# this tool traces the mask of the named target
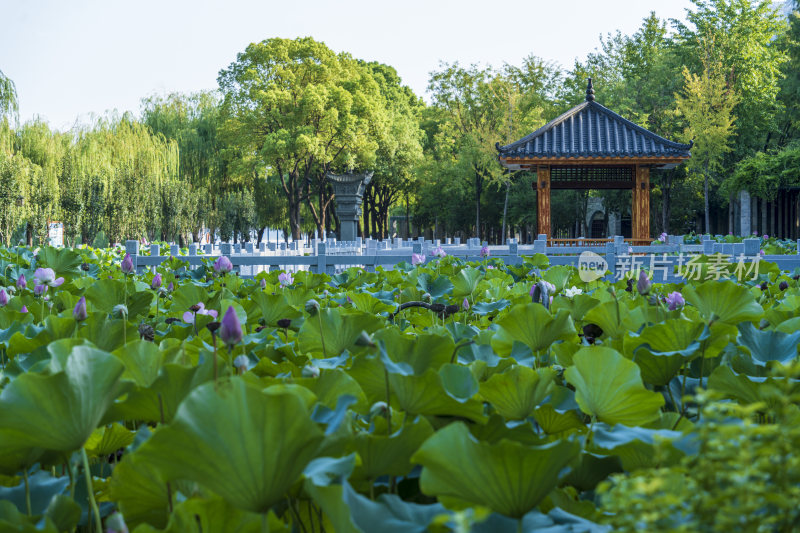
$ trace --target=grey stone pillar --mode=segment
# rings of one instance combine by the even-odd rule
[[[751,222],[751,200],[749,192],[745,190],[739,192],[740,216],[740,235],[744,237],[748,236],[752,233]]]
[[[357,227],[361,214],[361,205],[365,188],[371,180],[373,172],[356,174],[348,173],[339,175],[330,173],[326,174],[327,179],[332,183],[336,201],[336,213],[340,223],[340,241],[355,241],[357,233]]]

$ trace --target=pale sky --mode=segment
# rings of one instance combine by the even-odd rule
[[[349,51],[354,57],[394,65],[404,82],[424,97],[429,73],[443,61],[488,65],[517,64],[530,53],[569,67],[599,45],[599,35],[620,30],[625,34],[634,33],[651,10],[661,18],[684,18],[690,0],[507,0],[495,2],[467,0],[408,0],[388,2],[379,0],[309,0],[292,2],[229,0],[217,2],[205,0],[0,0],[0,69],[16,83],[22,122],[39,115],[57,129],[66,130],[78,120],[85,122],[91,113],[100,114],[110,110],[139,112],[141,99],[147,95],[215,89],[218,72],[229,65],[248,44],[272,37],[312,36],[337,51]]]

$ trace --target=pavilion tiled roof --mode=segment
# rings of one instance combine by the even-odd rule
[[[671,141],[641,127],[594,101],[594,93],[590,79],[587,91],[587,100],[523,138],[506,146],[497,146],[501,160],[512,159],[536,159],[639,158],[689,158],[692,144],[683,144]]]

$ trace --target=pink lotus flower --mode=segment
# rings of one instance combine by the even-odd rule
[[[666,243],[668,239],[668,236],[666,232],[662,232],[659,237],[658,239],[661,243],[662,242]]]
[[[47,285],[51,287],[57,287],[64,283],[64,277],[56,278],[54,270],[50,268],[37,268],[34,274],[34,283],[38,285]]]
[[[675,291],[669,294],[666,298],[666,302],[668,306],[668,309],[672,311],[684,306],[685,304],[685,300],[680,292]]]
[[[241,341],[243,337],[243,333],[241,325],[233,307],[229,306],[221,322],[220,333],[221,340],[230,348]]]
[[[769,239],[769,235],[768,234],[764,234],[763,237],[764,241],[765,240]]]
[[[201,302],[198,302],[197,306],[200,308],[196,312],[188,311],[183,314],[183,321],[188,324],[193,324],[195,321],[195,315],[208,315],[215,319],[217,318],[218,314],[216,310],[210,309],[205,309],[205,305]]]
[[[213,264],[214,272],[221,273],[228,273],[232,271],[233,267],[232,263],[228,257],[223,255],[218,258]]]
[[[426,259],[426,255],[420,254],[412,253],[412,265],[417,265],[425,263]]]
[[[437,246],[436,248],[432,250],[432,255],[439,258],[443,258],[448,255],[447,254],[443,249],[441,246]]]
[[[36,284],[34,288],[34,296],[39,297],[43,295],[47,291],[48,287],[47,285],[40,284]]]
[[[293,284],[293,277],[291,273],[285,272],[281,272],[278,277],[278,280],[281,286],[285,287],[290,285]]]
[[[8,294],[6,292],[4,288],[0,288],[0,307],[2,307],[6,306],[9,300]]]
[[[134,273],[134,266],[130,254],[126,253],[121,263],[121,271],[126,275]]]
[[[640,270],[639,278],[637,282],[637,288],[638,292],[642,295],[647,295],[649,292],[652,285],[652,282],[649,280],[647,272],[644,270]]]
[[[488,258],[490,255],[490,251],[487,245],[480,248],[480,254],[482,258]]]

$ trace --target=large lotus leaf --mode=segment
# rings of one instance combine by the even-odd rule
[[[123,374],[123,379],[129,379],[134,382],[137,386],[148,388],[157,378],[163,361],[163,354],[154,343],[138,339],[127,344],[123,347],[113,352],[125,365],[125,371]]]
[[[116,503],[131,530],[141,523],[146,523],[162,529],[167,523],[168,515],[168,495],[166,483],[155,467],[149,464],[137,453],[124,455],[120,463],[115,466],[109,485],[109,498]]]
[[[344,395],[351,395],[357,404],[356,409],[360,411],[367,407],[365,394],[356,380],[341,369],[325,369],[321,371],[319,377],[315,378],[300,378],[294,382],[305,387],[312,391],[320,403],[330,409],[336,409],[339,398]]]
[[[300,397],[286,390],[263,392],[249,386],[241,378],[234,378],[230,382],[218,385],[219,392],[213,383],[202,384],[186,397],[171,424],[158,430],[136,453],[141,455],[168,479],[184,479],[194,481],[219,495],[236,508],[265,514],[272,506],[285,497],[285,493],[298,478],[307,464],[315,456],[324,436],[312,421]]]
[[[87,453],[91,456],[96,456],[103,457],[111,454],[122,448],[125,448],[133,442],[135,436],[135,432],[128,430],[116,422],[111,425],[96,429],[87,441],[85,446]]]
[[[499,327],[492,340],[492,346],[496,352],[502,356],[507,356],[511,353],[514,341],[522,342],[534,352],[538,352],[545,349],[558,340],[568,340],[574,338],[576,334],[569,312],[563,310],[553,316],[542,305],[530,303],[518,305],[512,308],[510,312],[496,323]]]
[[[485,420],[483,403],[474,398],[464,401],[459,401],[447,394],[440,375],[431,368],[420,376],[389,373],[389,381],[391,393],[396,397],[401,409],[411,414],[450,416],[463,417],[478,422]]]
[[[744,405],[766,402],[769,407],[779,402],[778,391],[769,379],[756,381],[745,374],[736,374],[729,366],[721,365],[714,370],[708,380],[708,389],[721,393],[725,398],[734,399]]]
[[[208,296],[205,289],[192,283],[183,283],[174,290],[171,295],[171,304],[169,310],[171,315],[180,318],[192,306],[199,303],[207,304],[208,300]]]
[[[129,320],[125,320],[121,318],[110,318],[104,314],[92,313],[78,331],[78,336],[86,339],[102,350],[113,351],[123,346],[126,341],[132,341],[139,338],[137,326]]]
[[[569,311],[573,320],[584,320],[584,317],[589,311],[600,303],[598,299],[588,294],[579,294],[569,298],[559,298],[555,299],[551,309],[554,313],[560,309],[565,309]]]
[[[547,269],[542,276],[542,279],[549,282],[554,285],[557,291],[563,290],[570,285],[570,281],[573,277],[573,275],[578,271],[574,267],[563,265],[558,265]]]
[[[583,322],[598,325],[603,331],[603,337],[620,338],[629,331],[636,331],[645,323],[646,317],[640,308],[629,309],[623,302],[618,302],[611,300],[592,307],[583,318]]]
[[[51,359],[52,374],[48,375],[25,373],[7,385],[0,394],[0,426],[3,439],[12,439],[21,445],[68,452],[81,448],[98,425],[109,406],[122,391],[119,381],[125,367],[111,354],[85,346],[76,346],[67,357]]]
[[[50,472],[39,471],[29,476],[29,495],[32,514],[39,515],[44,513],[53,497],[63,492],[69,484],[69,477],[53,477]],[[24,481],[19,477],[19,483],[15,486],[0,486],[0,500],[9,501],[15,504],[20,511],[25,512],[27,508],[26,499],[26,493]]]
[[[190,367],[174,364],[167,364],[162,367],[157,378],[150,387],[136,387],[128,393],[124,400],[116,403],[111,409],[107,418],[139,421],[158,422],[162,420],[168,422],[173,418],[181,402],[190,392],[201,384],[213,379],[213,368],[209,359],[203,365]]]
[[[576,411],[570,410],[558,411],[551,404],[546,404],[537,408],[533,414],[534,418],[545,433],[552,435],[558,435],[566,432],[575,430],[582,431],[586,429],[585,425],[581,420]]]
[[[623,424],[633,426],[643,424],[658,417],[660,408],[664,405],[664,398],[660,394],[646,390],[641,379],[639,367],[613,349],[598,346],[581,348],[573,357],[574,365],[565,371],[565,379],[576,388],[575,398],[583,412],[609,424]]]
[[[52,268],[57,275],[72,273],[77,272],[77,268],[83,261],[80,255],[74,251],[68,248],[58,248],[49,246],[45,246],[40,249],[38,253],[38,262],[37,266]]]
[[[665,387],[678,372],[682,366],[700,354],[701,342],[706,340],[710,334],[708,330],[704,330],[704,324],[680,319],[669,319],[664,322],[644,329],[640,335],[629,335],[623,338],[624,351],[640,367],[643,380],[647,383]]]
[[[683,453],[672,446],[663,449],[668,452],[656,455],[656,446],[658,441],[673,441],[681,437],[682,433],[678,431],[649,429],[637,427],[632,428],[618,425],[611,427],[604,424],[597,424],[594,429],[590,446],[590,450],[599,454],[619,457],[623,468],[627,471],[631,471],[641,468],[652,468],[658,466],[660,461],[664,464],[671,464],[677,462]]]
[[[364,331],[371,334],[383,325],[383,321],[376,316],[357,311],[346,312],[339,308],[327,308],[319,311],[317,316],[307,318],[299,330],[297,341],[298,353],[305,354],[309,353],[329,357],[340,355],[345,349],[351,349]]]
[[[207,533],[211,532],[220,533],[260,533],[266,531],[273,533],[289,533],[289,528],[272,512],[263,515],[238,509],[221,498],[194,498],[183,501],[175,506],[174,512],[169,516],[169,522],[164,529],[156,529],[148,524],[141,525],[134,530],[135,533]],[[129,516],[123,513],[127,522]]]
[[[348,370],[348,374],[357,381],[370,403],[378,401],[386,401],[386,384],[385,367],[379,356],[375,354],[359,355],[354,357],[352,367]]]
[[[355,435],[352,440],[351,449],[357,453],[362,462],[356,466],[353,476],[359,479],[374,479],[383,475],[400,476],[408,474],[412,467],[409,459],[433,432],[431,425],[425,418],[419,417],[407,424],[390,436],[362,432]]]
[[[250,295],[250,299],[256,302],[266,325],[276,327],[278,320],[285,319],[293,320],[302,316],[301,312],[289,305],[288,301],[283,293],[275,294],[269,294],[259,291],[255,291]]]
[[[121,304],[127,305],[129,319],[133,320],[136,316],[148,313],[155,294],[151,291],[135,291],[132,283],[128,283],[128,290],[126,294],[124,281],[109,279],[105,279],[96,282],[85,291],[86,300],[103,313],[111,313],[115,306]]]
[[[477,394],[479,390],[479,384],[472,371],[469,367],[452,363],[448,363],[439,368],[439,373],[444,389],[448,395],[460,402],[467,401]]]
[[[56,533],[59,531],[56,526],[50,518],[46,516],[40,519],[37,517],[31,517],[21,513],[13,503],[9,501],[0,500],[0,531],[7,532],[30,533]]]
[[[444,364],[449,363],[456,345],[453,340],[448,334],[423,333],[413,336],[405,335],[397,329],[386,328],[377,332],[373,337],[376,342],[381,341],[390,360],[397,363],[404,363],[408,365],[413,373],[419,375],[430,369],[438,370]]]
[[[453,289],[453,296],[459,298],[472,295],[478,286],[479,282],[483,277],[483,272],[479,269],[467,267],[459,271],[456,275],[452,277]]]
[[[512,303],[508,300],[502,299],[490,302],[476,302],[471,308],[472,313],[481,316],[505,309],[507,307]]]
[[[480,384],[480,395],[487,401],[504,417],[511,420],[523,420],[530,416],[534,410],[548,395],[550,387],[555,376],[555,372],[548,368],[536,370],[518,365],[514,365],[502,373],[495,374],[486,381]]]
[[[421,292],[430,294],[432,299],[438,299],[452,292],[454,287],[450,279],[444,276],[437,277],[434,279],[430,273],[425,272],[421,272],[417,278],[417,286]]]
[[[455,422],[438,431],[426,441],[411,460],[423,466],[420,484],[422,492],[432,496],[453,498],[477,505],[486,506],[495,511],[514,518],[520,518],[539,504],[558,483],[566,468],[578,455],[581,446],[576,442],[568,440],[556,441],[540,446],[531,446],[505,440],[493,445],[476,441],[462,422]]]
[[[616,456],[603,456],[590,453],[583,453],[579,462],[564,480],[565,485],[570,485],[581,491],[589,491],[594,490],[599,483],[607,478],[613,473],[621,473],[623,469],[620,459]]]
[[[720,282],[711,280],[696,286],[684,285],[684,294],[686,301],[695,306],[703,317],[708,320],[712,319],[731,324],[737,324],[741,322],[758,320],[763,314],[763,308],[755,300],[753,296],[746,287],[730,281],[724,281]]]
[[[739,340],[740,344],[748,349],[756,364],[762,364],[773,361],[784,363],[797,357],[797,348],[800,341],[800,330],[790,334],[777,331],[759,331],[749,321],[738,325],[740,333]]]
[[[359,292],[348,295],[354,308],[360,311],[372,314],[378,314],[386,312],[392,312],[398,307],[395,305],[386,303],[376,298],[372,295],[366,292]]]

